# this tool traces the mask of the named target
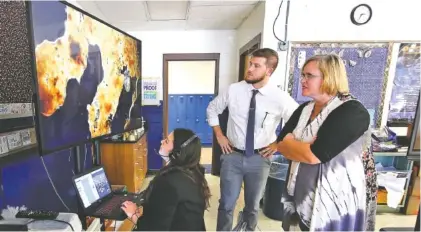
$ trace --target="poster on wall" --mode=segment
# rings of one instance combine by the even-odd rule
[[[158,77],[142,77],[142,105],[160,105],[159,96],[160,96],[159,92],[160,88],[160,78]]]
[[[32,117],[33,115],[32,108],[32,104],[30,103],[8,103],[4,104],[0,104],[0,119],[16,118],[27,117]]]
[[[393,82],[391,98],[389,105],[389,109],[388,122],[394,124],[401,124],[406,125],[414,120],[420,88],[420,79],[421,71],[420,73],[421,63],[420,57],[421,51],[421,43],[402,43],[400,45],[396,65],[396,69]]]
[[[304,97],[303,98],[300,79],[302,66],[306,60],[315,55],[322,54],[335,54],[343,59],[346,69],[348,77],[350,92],[354,96],[367,108],[371,116],[371,125],[375,127],[380,127],[382,114],[387,81],[387,72],[389,68],[391,49],[392,46],[388,43],[292,43],[289,83],[288,90],[292,97],[300,104],[312,99]]]
[[[21,129],[29,128],[34,126],[33,111],[31,103],[0,103],[0,133],[9,132]]]

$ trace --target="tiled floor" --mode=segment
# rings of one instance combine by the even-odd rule
[[[415,224],[416,216],[408,215],[403,215],[394,211],[389,208],[385,207],[378,208],[378,214],[376,220],[376,231],[384,227],[413,227]],[[214,231],[216,228],[216,224],[217,212],[219,196],[219,177],[207,174],[207,178],[209,186],[211,190],[212,195],[211,202],[211,206],[209,210],[205,212],[205,218],[206,226],[208,231]],[[270,219],[265,216],[260,209],[259,215],[258,226],[257,230],[264,231],[281,231],[281,222]],[[238,213],[244,206],[243,193],[241,193],[237,203],[235,211],[235,215],[238,215]],[[145,181],[144,187],[148,185],[148,181]]]
[[[201,153],[201,159],[200,163],[205,169],[206,170],[205,173],[211,173],[212,167],[212,147],[203,147]]]
[[[199,163],[204,164],[211,164],[212,162],[212,148],[210,147],[204,147],[202,148],[201,157],[201,162]]]

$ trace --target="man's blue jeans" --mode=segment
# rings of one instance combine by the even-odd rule
[[[232,154],[221,155],[220,189],[221,195],[219,203],[216,231],[231,231],[233,222],[233,211],[240,193],[242,184],[244,180],[244,190],[245,206],[243,210],[244,219],[247,224],[247,230],[252,232],[256,228],[258,216],[259,202],[263,195],[270,168],[270,159],[262,157],[259,153],[249,157],[243,154],[236,152],[230,153]]]

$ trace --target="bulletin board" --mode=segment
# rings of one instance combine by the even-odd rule
[[[393,123],[396,125],[407,126],[408,123],[412,123],[413,119],[415,118],[419,95],[420,88],[421,64],[421,43],[401,43],[399,46],[399,52],[397,56],[396,66],[394,76],[390,101],[388,105],[389,109],[389,113],[387,118],[388,122]]]
[[[32,101],[33,94],[32,63],[29,46],[27,25],[26,20],[26,9],[25,2],[21,1],[0,1],[0,21],[2,25],[0,32],[0,134],[20,129],[30,128],[34,126],[33,122]],[[1,152],[1,144],[2,140],[0,137],[0,154]]]
[[[370,123],[375,127],[380,127],[381,123],[385,95],[386,91],[389,68],[392,55],[391,56],[393,43],[293,43],[291,49],[288,92],[300,104],[312,99],[301,96],[301,88],[300,77],[301,69],[305,61],[312,56],[319,54],[338,54],[344,61],[347,72],[350,90],[351,94],[357,98],[366,107],[370,114],[372,122]]]

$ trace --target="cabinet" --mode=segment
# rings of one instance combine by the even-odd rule
[[[148,151],[147,144],[147,134],[145,133],[136,141],[105,141],[101,142],[101,161],[107,173],[109,180],[112,185],[126,185],[129,192],[140,192],[144,180],[147,172],[147,155]]]

